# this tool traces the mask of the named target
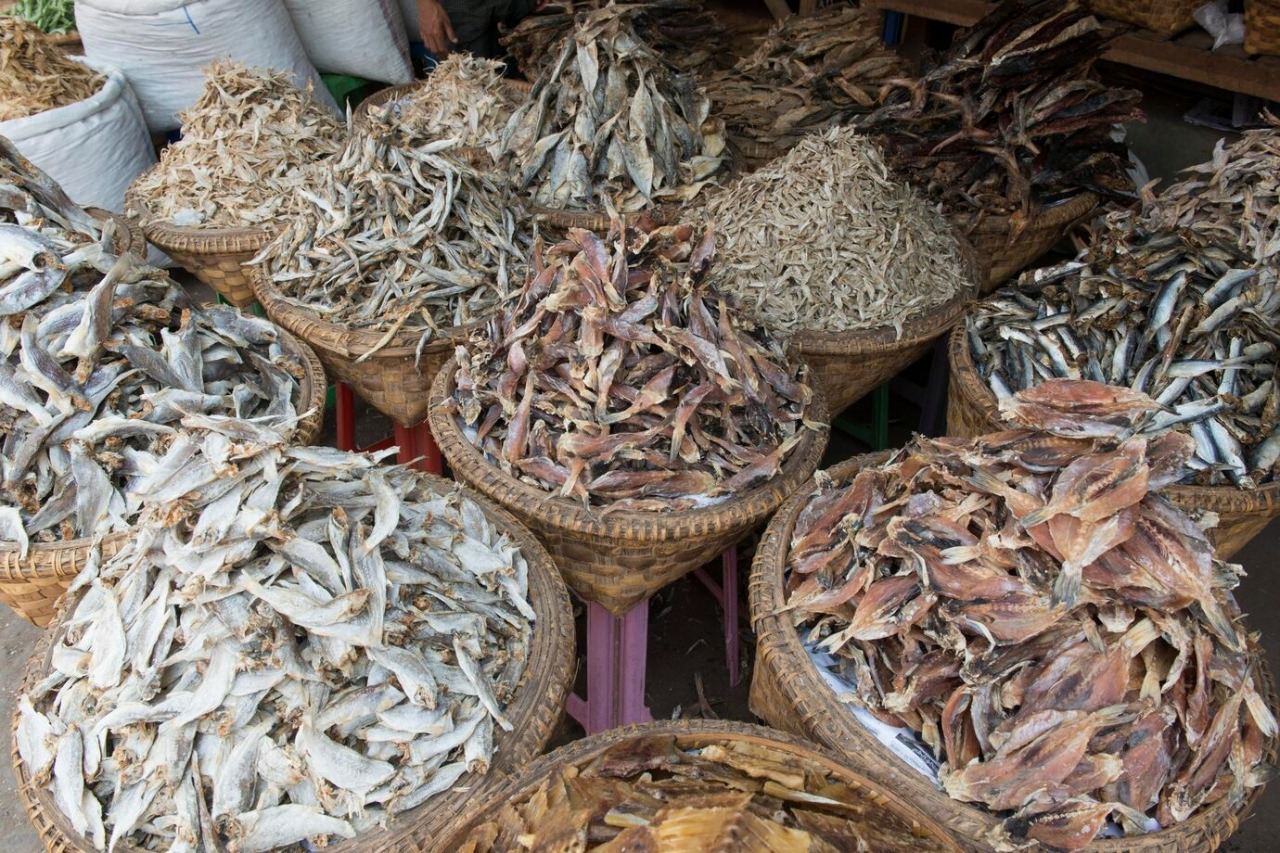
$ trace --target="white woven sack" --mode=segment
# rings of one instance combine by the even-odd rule
[[[414,75],[399,0],[283,0],[308,56],[317,69],[326,72],[349,75],[396,85],[412,82]]]

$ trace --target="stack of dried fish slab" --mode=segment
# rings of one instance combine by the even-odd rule
[[[710,102],[692,78],[678,74],[633,30],[625,7],[610,6],[599,11],[583,13],[555,49],[556,61],[536,82],[526,103],[512,115],[502,142],[509,155],[512,178],[519,190],[529,195],[535,204],[554,209],[603,207],[601,199],[610,198],[623,211],[634,211],[658,202],[688,202],[725,164],[722,126],[709,120]]]
[[[234,419],[189,419],[156,464],[138,478],[137,493],[150,503],[128,546],[91,581],[59,626],[43,680],[32,678],[19,702],[17,741],[26,777],[48,792],[74,828],[100,849],[126,842],[148,850],[267,851],[312,839],[349,838],[453,788],[466,771],[486,772],[493,757],[495,727],[511,728],[503,712],[525,670],[532,633],[526,558],[480,506],[444,482],[403,468],[380,468],[373,457],[319,448],[286,447],[269,431]]]
[[[100,91],[106,78],[81,63],[68,58],[56,47],[49,42],[35,25],[16,17],[0,16],[0,121],[13,120],[86,100]]]
[[[1135,230],[1117,241],[1099,240],[1079,259],[1024,274],[1017,290],[1003,290],[970,310],[965,323],[976,369],[1000,398],[1055,377],[1094,380],[1150,394],[1165,408],[1145,424],[1145,430],[1188,429],[1196,444],[1185,482],[1203,485],[1233,483],[1246,489],[1274,479],[1280,455],[1280,385],[1277,328],[1280,318],[1280,291],[1274,266],[1254,267],[1252,257],[1231,247],[1202,240],[1195,232],[1150,234]]]
[[[722,261],[713,280],[769,328],[788,334],[806,331],[846,332],[893,325],[899,332],[909,319],[953,298],[967,288],[959,251],[947,221],[909,186],[891,176],[876,145],[852,128],[833,128],[825,133],[812,135],[766,167],[740,179],[725,192],[712,197],[701,212],[715,225]]]
[[[772,148],[791,148],[802,136],[819,129],[848,122],[852,116],[870,111],[878,104],[880,90],[888,80],[906,76],[906,66],[896,53],[883,47],[881,36],[883,26],[881,13],[838,4],[812,15],[794,15],[757,39],[756,49],[731,69],[714,72],[707,77],[706,88],[716,115],[724,120],[730,133]]]
[[[848,784],[785,743],[762,742],[760,730],[741,727],[751,740],[713,732],[693,739],[661,734],[661,725],[656,733],[639,732],[591,757],[554,768],[540,784],[499,805],[451,848],[461,853],[501,853],[518,850],[633,851],[750,851],[756,853],[833,853],[858,850],[899,853],[953,849],[893,810],[893,803],[862,786]]]
[[[457,158],[457,139],[440,139],[417,123],[401,123],[392,111],[373,111],[339,156],[318,173],[316,186],[299,194],[307,201],[303,210],[251,263],[264,263],[264,272],[286,300],[316,312],[326,321],[358,329],[386,332],[381,344],[365,357],[391,341],[400,330],[420,331],[423,346],[440,330],[465,325],[486,315],[508,295],[513,268],[525,257],[531,241],[527,217],[508,191]]]
[[[7,138],[0,136],[0,184],[5,190],[0,195],[0,223],[22,226],[30,231],[39,231],[42,236],[55,244],[61,253],[88,242],[99,242],[114,233],[111,219],[98,220],[72,201],[58,183],[24,157]],[[108,240],[104,250],[114,254],[118,253],[113,241]]]
[[[920,186],[948,212],[1029,215],[1034,201],[1050,201],[1087,189],[1121,201],[1133,198],[1125,148],[1111,139],[1113,125],[1140,118],[1138,91],[1112,88],[1099,82],[1092,68],[1111,40],[1078,0],[1008,0],[960,36],[940,64],[918,79],[900,81],[881,107],[857,123],[878,138],[896,172]]]
[[[1129,835],[1181,823],[1205,805],[1225,798],[1235,808],[1268,775],[1261,763],[1277,724],[1264,698],[1257,648],[1246,634],[1230,594],[1240,568],[1217,562],[1202,530],[1155,491],[1180,479],[1192,442],[1176,432],[1149,439],[1133,430],[1160,407],[1141,393],[1060,379],[1004,400],[1001,409],[1022,428],[972,439],[917,439],[882,465],[862,469],[847,487],[826,482],[799,515],[789,547],[788,607],[803,637],[836,657],[841,675],[855,687],[853,700],[887,723],[914,728],[946,763],[940,777],[950,796],[1008,814],[1001,834],[1069,850],[1086,846],[1110,817]]]
[[[182,139],[164,150],[159,164],[141,176],[133,188],[147,203],[150,220],[188,227],[249,227],[269,224],[299,215],[308,207],[304,192],[314,184],[312,169],[337,154],[345,136],[344,125],[326,108],[292,82],[290,73],[263,68],[251,68],[228,59],[215,62],[205,70],[205,87],[199,99],[182,114]]]
[[[451,400],[472,440],[503,471],[543,490],[618,509],[669,511],[705,505],[745,491],[777,474],[806,429],[819,428],[804,419],[811,396],[804,369],[788,364],[778,343],[765,331],[741,321],[706,280],[714,254],[714,234],[697,235],[691,225],[626,227],[617,219],[605,240],[588,231],[572,228],[566,241],[534,255],[529,281],[512,305],[489,323],[487,336],[458,349],[456,390]]]

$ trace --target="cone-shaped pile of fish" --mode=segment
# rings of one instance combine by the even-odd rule
[[[381,468],[373,457],[320,448],[286,447],[268,432],[243,421],[217,418],[206,432],[193,419],[136,487],[149,504],[126,549],[82,585],[52,650],[50,668],[19,700],[17,744],[28,778],[47,790],[73,827],[99,849],[128,841],[144,849],[257,853],[306,841],[349,838],[452,789],[466,771],[487,772],[496,727],[511,728],[503,712],[525,669],[534,615],[528,600],[528,564],[508,535],[451,484],[402,468]]]
[[[894,51],[885,48],[882,41],[883,20],[880,12],[836,4],[811,15],[793,15],[756,40],[755,50],[730,69],[710,73],[706,86],[716,116],[722,118],[730,132],[762,144],[789,148],[808,133],[848,121],[851,116],[868,112],[877,105],[881,88],[888,81],[906,76],[905,64]]]
[[[561,766],[533,792],[501,806],[458,843],[457,853],[497,853],[516,850],[634,851],[644,853],[664,851],[729,850],[756,853],[836,853],[840,851],[869,850],[891,852],[948,850],[935,839],[922,835],[865,789],[833,779],[825,768],[778,747],[735,739],[699,747],[681,746],[674,737],[638,734],[580,766]]]
[[[804,368],[790,365],[772,335],[743,321],[705,281],[715,253],[711,230],[699,236],[689,224],[657,228],[646,222],[626,226],[618,217],[606,238],[575,228],[564,242],[534,253],[530,278],[516,300],[468,347],[459,347],[454,406],[471,438],[502,470],[543,490],[617,508],[669,511],[703,505],[746,490],[775,476],[807,430],[820,428],[804,419],[811,396]]]
[[[1003,408],[1021,428],[971,440],[918,438],[885,463],[862,470],[848,486],[823,483],[796,522],[789,553],[788,606],[803,637],[833,655],[859,703],[888,723],[912,727],[946,761],[941,780],[950,796],[1005,814],[1001,843],[1030,839],[1067,850],[1086,846],[1110,817],[1129,835],[1175,824],[1225,797],[1233,807],[1267,778],[1263,752],[1277,725],[1265,700],[1256,644],[1246,633],[1230,593],[1240,568],[1219,562],[1200,528],[1155,491],[1178,480],[1192,447],[1188,437],[1173,432],[1151,439],[1134,434],[1134,423],[1158,407],[1142,394],[1083,382],[1054,381],[1008,399]]]
[[[555,49],[557,61],[537,79],[526,103],[513,115],[503,137],[513,181],[535,204],[551,208],[602,208],[604,198],[612,199],[623,211],[635,211],[654,203],[688,201],[725,165],[722,128],[709,120],[710,102],[691,77],[677,74],[633,29],[626,7],[610,6],[596,12],[583,13]]]
[[[1111,140],[1112,126],[1141,117],[1138,91],[1113,88],[1099,82],[1093,68],[1112,38],[1077,0],[1008,0],[959,37],[941,63],[917,80],[901,81],[876,112],[857,123],[880,140],[894,170],[920,186],[948,212],[1028,215],[1034,200],[1049,201],[1087,189],[1121,200],[1133,198],[1134,188],[1124,147]]]
[[[1024,274],[1017,289],[1002,290],[974,308],[965,316],[970,348],[977,370],[1000,398],[1052,378],[1085,379],[1128,387],[1151,396],[1163,407],[1140,426],[1145,433],[1174,428],[1190,432],[1196,443],[1184,482],[1205,485],[1233,484],[1246,489],[1274,479],[1280,453],[1280,384],[1277,380],[1280,310],[1280,290],[1274,265],[1255,266],[1251,253],[1241,252],[1233,243],[1211,242],[1195,231],[1145,233],[1122,217],[1125,228],[1111,227],[1076,260]]]
[[[386,332],[380,347],[402,330],[420,330],[424,344],[438,331],[481,319],[508,294],[513,265],[525,257],[530,242],[527,219],[507,191],[460,159],[458,139],[442,139],[418,123],[402,123],[393,110],[373,110],[364,126],[351,136],[344,151],[319,173],[318,186],[300,191],[308,200],[307,208],[254,260],[286,299],[317,312],[324,320],[358,329]]]

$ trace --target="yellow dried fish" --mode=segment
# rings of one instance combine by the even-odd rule
[[[88,99],[101,90],[106,77],[67,57],[46,39],[43,33],[32,24],[16,17],[0,17],[0,122],[21,118]]]

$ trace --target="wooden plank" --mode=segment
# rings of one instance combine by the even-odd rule
[[[818,0],[800,0],[798,12],[799,15],[808,15],[816,12],[818,5]]]
[[[787,0],[763,0],[777,21],[781,22],[790,17],[792,13],[786,1]]]
[[[931,2],[931,0],[865,0],[860,5],[867,7],[919,16],[964,27],[970,26],[990,11],[994,5],[986,0],[946,0],[942,2]]]

